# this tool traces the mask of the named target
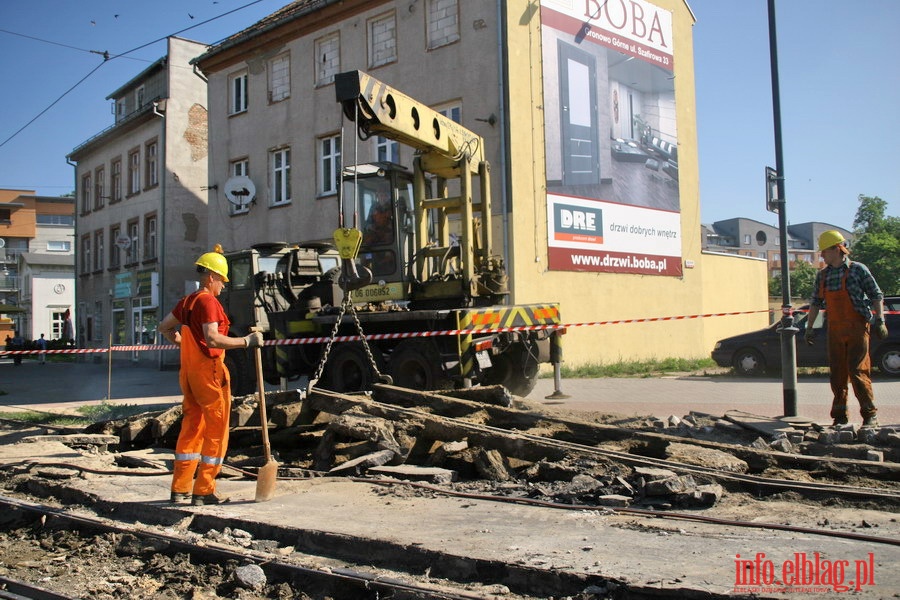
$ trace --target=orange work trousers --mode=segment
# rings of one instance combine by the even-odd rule
[[[837,419],[848,419],[848,381],[852,386],[860,407],[860,412],[863,419],[876,415],[877,411],[874,402],[874,395],[871,382],[871,362],[869,354],[869,323],[854,309],[846,289],[834,291],[826,291],[825,296],[828,324],[828,353],[830,372],[830,381],[833,394],[831,417]]]
[[[231,405],[230,384],[230,375],[224,363],[224,353],[215,359],[206,356],[195,341],[188,327],[181,327],[181,365],[179,379],[184,396],[182,405],[183,415],[180,433],[176,445],[173,478],[171,492],[192,493],[196,495],[208,495],[215,492],[215,479],[221,469],[227,448]]]

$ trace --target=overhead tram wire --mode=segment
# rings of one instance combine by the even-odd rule
[[[0,148],[13,139],[59,102],[66,96],[103,66],[108,61],[116,58],[127,57],[127,55],[154,44],[165,40],[169,37],[178,35],[259,3],[265,0],[255,0],[241,6],[191,26],[180,30],[137,47],[120,54],[111,54],[107,51],[102,52],[80,48],[2,29],[1,32],[80,51],[102,55],[104,60],[80,80],[24,125],[10,136],[0,143]]]

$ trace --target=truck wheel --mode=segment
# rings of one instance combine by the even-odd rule
[[[225,353],[225,364],[229,371],[231,380],[231,392],[232,396],[243,396],[255,393],[258,387],[256,380],[256,374],[254,360],[249,350],[245,349],[234,349]]]
[[[336,344],[332,350],[325,367],[325,381],[322,387],[337,392],[353,392],[371,390],[375,380],[375,374],[370,361],[361,343],[357,342]],[[383,370],[383,361],[377,348],[370,345],[372,351],[380,372]]]
[[[487,373],[483,383],[487,385],[503,385],[512,395],[524,397],[531,393],[536,385],[538,377],[538,365],[536,360],[523,350],[518,350],[511,349],[505,353],[492,357],[492,367]]]
[[[390,367],[389,372],[396,386],[426,391],[431,390],[453,389],[453,382],[444,372],[440,352],[431,340],[407,340],[399,344],[390,357]]]
[[[890,377],[900,377],[900,345],[893,345],[880,349],[875,362],[881,372]]]

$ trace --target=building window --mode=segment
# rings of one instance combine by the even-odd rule
[[[271,183],[272,185],[270,206],[276,206],[286,204],[291,201],[290,170],[290,149],[286,148],[271,152],[270,156],[271,164]]]
[[[751,238],[750,234],[745,234],[743,237],[743,244],[745,245],[749,245],[751,242]]]
[[[111,204],[122,200],[122,162],[119,157],[111,162],[111,177],[110,202]]]
[[[105,189],[105,169],[101,167],[96,170],[94,175],[95,183],[95,192],[94,205],[95,211],[104,208],[106,196]]]
[[[461,123],[461,104],[450,104],[434,109],[439,113],[444,116],[456,123]]]
[[[426,0],[426,18],[427,48],[430,50],[456,42],[460,39],[458,12],[458,0]]]
[[[230,93],[229,108],[229,114],[237,114],[247,111],[248,107],[248,87],[247,89],[248,78],[246,70],[229,77],[229,89]]]
[[[285,99],[290,96],[290,59],[289,54],[285,53],[271,60],[269,64],[269,102],[277,102]]]
[[[92,192],[92,174],[87,174],[82,176],[81,203],[81,214],[87,214],[91,212],[92,206],[91,198]]]
[[[140,173],[140,152],[138,148],[128,153],[128,187],[127,194],[130,196],[140,192],[140,184],[141,180]]]
[[[117,122],[126,116],[126,102],[124,97],[116,100],[115,107],[116,120]]]
[[[249,161],[246,159],[242,159],[231,162],[230,167],[231,176],[240,177],[242,176],[249,177]],[[235,215],[245,214],[249,213],[250,202],[248,201],[247,203],[239,204],[230,203],[230,214]]]
[[[46,248],[48,252],[71,252],[71,241],[48,240],[47,243],[47,248]]]
[[[391,140],[382,136],[376,136],[376,153],[378,161],[387,161],[399,164],[399,144],[396,140]]]
[[[339,135],[320,139],[319,174],[319,195],[327,195],[337,193],[341,168],[341,140]]]
[[[66,226],[73,227],[75,223],[75,218],[71,215],[47,214],[36,214],[36,222],[38,225],[57,226]],[[3,211],[0,209],[0,220],[3,220]],[[9,212],[7,209],[6,213],[7,215],[6,220],[9,220]]]
[[[156,140],[147,143],[145,150],[145,157],[146,171],[145,180],[148,188],[157,186],[159,184],[158,163],[158,144]]]
[[[90,273],[91,263],[91,240],[90,235],[84,235],[81,239],[81,257],[80,274],[84,275]]]
[[[95,272],[103,269],[104,255],[104,233],[102,229],[94,232],[94,263],[93,268]]]
[[[137,219],[128,220],[127,227],[127,233],[129,244],[126,253],[126,265],[137,263],[138,257],[138,248],[139,236],[138,238],[139,225]]]
[[[335,74],[339,72],[340,68],[340,40],[339,33],[336,32],[325,37],[321,38],[315,42],[315,58],[316,62],[315,75],[315,82],[317,86],[321,86],[329,84],[333,82]]]
[[[369,20],[368,25],[368,37],[369,67],[373,68],[393,62],[397,60],[396,47],[396,15],[392,12]]]
[[[110,244],[109,265],[110,269],[116,269],[120,267],[121,263],[121,251],[120,247],[121,227],[118,223],[114,225],[110,226],[110,236],[109,234]]]
[[[144,253],[143,257],[144,261],[156,259],[157,255],[157,218],[156,214],[151,214],[144,217]]]
[[[144,106],[145,102],[145,87],[142,85],[135,90],[135,110],[138,110]]]

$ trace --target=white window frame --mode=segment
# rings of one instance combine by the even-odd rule
[[[316,40],[315,45],[315,56],[316,64],[314,69],[316,86],[323,86],[333,83],[334,79],[334,75],[340,72],[341,65],[340,50],[340,32],[334,32]]]
[[[47,243],[46,250],[49,252],[71,252],[71,241],[52,240],[48,240]]]
[[[94,258],[93,271],[101,271],[104,266],[104,258],[103,254],[104,250],[104,232],[102,229],[94,231],[94,246],[93,250],[94,254]]]
[[[457,102],[453,103],[449,103],[435,108],[435,111],[447,118],[456,123],[461,124],[461,112],[462,108],[461,103]]]
[[[381,66],[397,61],[396,15],[394,11],[368,19],[367,25],[368,35],[368,62],[370,69]]]
[[[148,188],[157,186],[159,183],[158,158],[158,140],[154,140],[147,143],[145,148],[146,178],[147,186]]]
[[[121,234],[121,225],[118,223],[110,226],[110,256],[109,267],[112,269],[121,267],[121,250],[118,244],[118,239]]]
[[[246,158],[231,161],[229,169],[232,177],[240,177],[242,176],[249,177],[249,160]],[[250,201],[245,204],[237,205],[229,202],[231,215],[239,215],[248,214],[250,209]]]
[[[290,204],[291,200],[291,193],[290,162],[291,156],[290,147],[285,147],[274,150],[270,152],[270,177],[271,181],[270,200],[270,206],[280,206]]]
[[[95,210],[102,209],[105,205],[105,167],[101,166],[96,169],[94,176],[94,185],[95,195],[94,200],[95,204],[94,206]]]
[[[460,38],[459,11],[459,5],[458,0],[426,0],[425,9],[427,49],[431,50],[457,42]]]
[[[115,101],[115,109],[116,121],[120,120],[125,117],[126,113],[126,100],[123,96]]]
[[[399,142],[390,139],[383,136],[376,136],[375,140],[376,148],[376,160],[380,162],[382,161],[386,161],[400,164],[399,155]]]
[[[118,202],[122,200],[122,163],[121,156],[111,161],[111,178],[110,203]]]
[[[91,255],[91,234],[84,234],[81,239],[82,256],[81,257],[81,267],[80,274],[86,274],[90,273],[92,256]]]
[[[144,239],[143,260],[149,260],[157,258],[157,238],[158,218],[155,213],[144,216]]]
[[[340,182],[341,162],[341,140],[340,135],[334,135],[319,139],[319,174],[319,186],[318,192],[320,196],[337,194]]]
[[[246,69],[230,76],[228,80],[229,106],[229,114],[231,115],[243,113],[247,111],[249,106],[248,85],[248,74]]]
[[[290,97],[291,77],[290,68],[291,64],[289,52],[285,52],[269,61],[268,75],[269,83],[268,96],[271,103],[278,102]]]
[[[91,212],[93,208],[92,200],[93,184],[92,185],[93,177],[90,172],[83,175],[81,180],[82,184],[82,188],[81,192],[82,196],[81,201],[82,199],[81,214],[87,214]]]
[[[141,190],[141,172],[140,149],[138,148],[128,153],[128,179],[129,183],[128,190],[128,196],[139,193]]]
[[[130,240],[130,244],[126,252],[126,265],[134,264],[138,262],[139,256],[138,257],[139,250],[138,246],[139,240],[139,223],[137,219],[129,221],[126,225],[127,229],[127,234]]]

